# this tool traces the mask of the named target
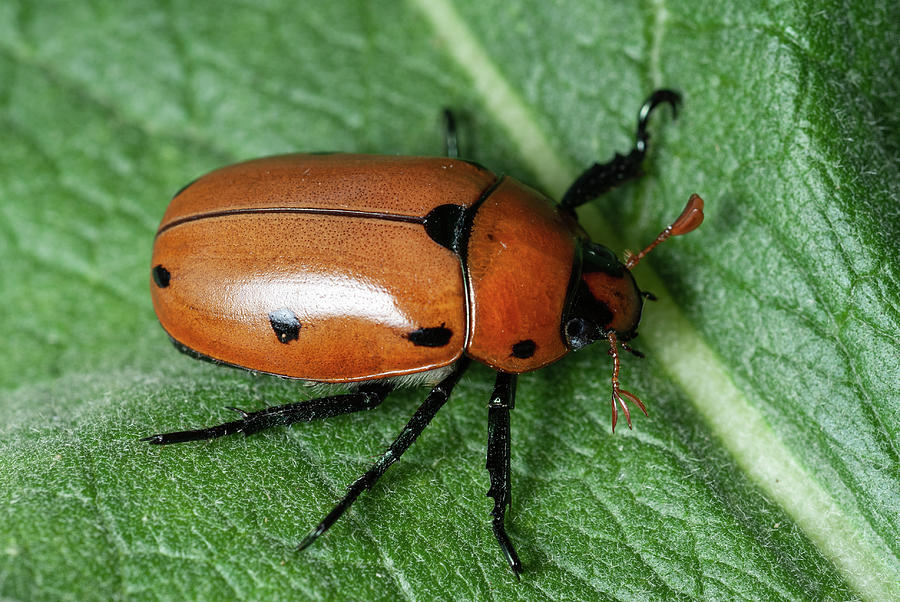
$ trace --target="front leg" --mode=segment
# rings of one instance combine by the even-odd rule
[[[510,479],[510,411],[514,405],[517,376],[513,374],[498,372],[496,381],[489,405],[487,455],[486,467],[490,478],[490,488],[486,495],[494,499],[494,507],[491,513],[493,519],[492,524],[493,532],[510,567],[518,580],[522,567],[512,543],[505,530],[504,521],[506,508],[510,505],[511,484]]]
[[[629,180],[637,178],[642,174],[641,167],[647,148],[649,137],[646,128],[649,117],[655,107],[662,103],[668,103],[672,108],[674,114],[680,101],[680,95],[672,90],[661,89],[655,91],[644,103],[639,112],[635,146],[627,155],[615,154],[612,160],[602,164],[596,163],[581,174],[565,193],[560,203],[560,207],[571,210],[597,197],[613,188]]]

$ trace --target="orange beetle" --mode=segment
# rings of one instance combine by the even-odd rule
[[[537,369],[595,341],[607,340],[613,357],[612,424],[615,429],[619,405],[632,426],[624,396],[647,413],[638,397],[619,387],[618,345],[635,337],[644,296],[629,271],[646,253],[669,236],[687,233],[701,224],[703,201],[693,194],[681,216],[640,253],[621,263],[611,251],[593,242],[578,224],[573,208],[638,175],[647,144],[646,123],[654,107],[663,102],[677,108],[678,94],[658,89],[640,110],[635,148],[629,154],[589,168],[574,183],[558,206],[527,186],[455,157],[455,128],[448,112],[448,159],[334,154],[286,155],[255,160],[219,169],[192,182],[174,196],[157,233],[152,257],[152,299],[161,324],[179,349],[194,356],[259,372],[317,382],[349,384],[349,392],[249,413],[235,408],[241,419],[204,429],[153,435],[144,439],[155,445],[200,440],[374,408],[399,384],[432,384],[433,390],[386,453],[350,487],[344,498],[300,544],[301,550],[313,542],[403,454],[439,410],[472,358],[498,371],[489,406],[488,462],[494,535],[517,578],[522,566],[503,525],[510,492],[509,412],[514,406],[516,375]]]

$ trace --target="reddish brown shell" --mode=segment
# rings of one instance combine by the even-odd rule
[[[618,274],[612,274],[601,271],[583,273],[582,278],[594,298],[603,303],[609,311],[611,318],[609,322],[599,325],[605,330],[611,330],[628,340],[633,336],[641,317],[643,301],[638,288],[630,271],[624,269]]]
[[[161,325],[177,342],[203,355],[247,369],[322,382],[352,382],[420,372],[451,364],[463,354],[467,334],[466,297],[460,258],[426,234],[424,218],[433,208],[450,203],[469,208],[497,180],[493,173],[466,162],[451,159],[345,155],[285,155],[233,165],[203,176],[178,194],[166,211],[154,245],[152,297]]]
[[[580,230],[575,222],[558,212],[549,199],[517,181],[506,178],[482,204],[475,216],[469,241],[467,259],[470,290],[469,355],[497,369],[513,373],[535,370],[560,358],[568,352],[561,331],[561,322],[572,274],[577,236]]]

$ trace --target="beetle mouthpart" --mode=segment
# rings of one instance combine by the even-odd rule
[[[620,344],[624,350],[641,359],[645,359],[646,355],[642,352],[629,346],[626,342],[621,342]]]
[[[663,230],[653,242],[636,255],[629,254],[626,258],[625,267],[630,270],[645,256],[657,246],[671,236],[678,236],[686,234],[694,230],[703,222],[704,216],[703,212],[704,202],[702,198],[696,194],[692,194],[680,216],[670,225]]]
[[[612,413],[612,431],[614,434],[618,416],[617,401],[624,413],[628,427],[632,429],[630,414],[625,401],[622,397],[623,396],[635,403],[643,412],[647,417],[648,415],[645,406],[637,396],[626,390],[622,389],[614,385],[611,401]]]
[[[611,399],[612,419],[612,432],[614,433],[618,418],[618,411],[617,402],[623,411],[630,430],[632,427],[630,413],[625,400],[623,396],[634,403],[641,409],[645,416],[648,416],[645,406],[637,396],[630,392],[620,388],[618,378],[620,366],[617,344],[618,342],[614,332],[610,331],[607,335],[607,339],[610,344],[610,354],[613,358],[613,373],[611,381],[613,388]]]

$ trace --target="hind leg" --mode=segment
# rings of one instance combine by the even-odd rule
[[[140,439],[152,444],[161,445],[216,438],[236,433],[249,435],[271,427],[288,425],[297,422],[306,422],[338,415],[371,409],[378,406],[393,389],[393,385],[376,383],[360,387],[356,392],[325,397],[277,406],[254,412],[249,412],[233,407],[228,408],[240,414],[241,419],[201,429],[157,434]]]
[[[405,427],[387,450],[370,469],[349,486],[345,495],[329,514],[311,531],[307,535],[297,548],[301,550],[309,546],[332,526],[354,502],[363,491],[370,490],[390,466],[399,459],[402,455],[415,441],[443,405],[447,402],[454,387],[469,364],[469,360],[465,358],[458,361],[453,372],[432,389],[427,398],[416,411]]]

